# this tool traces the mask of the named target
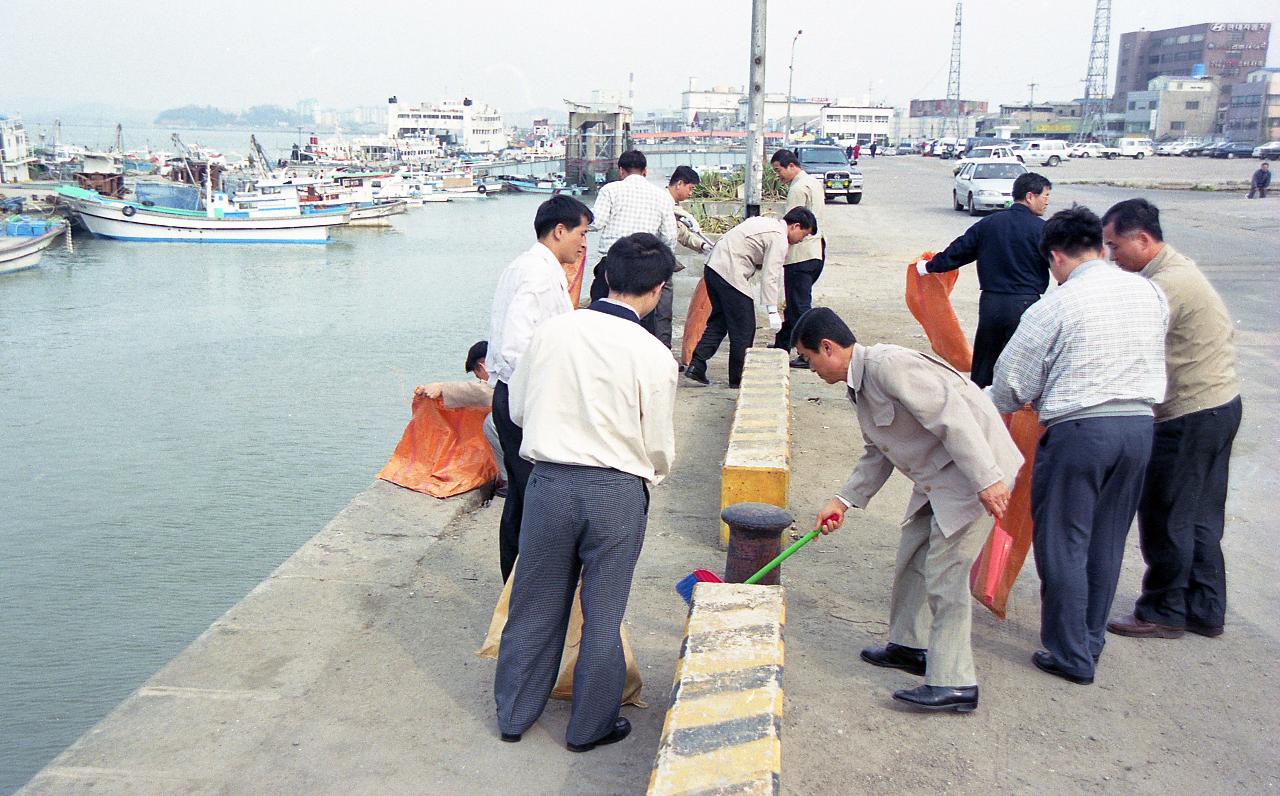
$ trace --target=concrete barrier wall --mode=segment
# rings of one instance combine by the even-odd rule
[[[777,794],[780,788],[783,651],[784,594],[781,586],[701,583],[696,586],[668,711],[648,791],[651,796],[726,794]]]
[[[790,425],[788,352],[778,349],[754,347],[747,351],[746,362],[722,472],[721,509],[739,502],[762,502],[786,508],[790,471]],[[720,542],[722,547],[728,547],[729,527],[720,522]]]

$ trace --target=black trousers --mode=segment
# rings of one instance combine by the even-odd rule
[[[1188,622],[1217,628],[1224,624],[1226,605],[1226,574],[1221,546],[1232,444],[1241,421],[1242,403],[1238,396],[1226,404],[1155,424],[1151,459],[1147,468],[1138,515],[1140,545],[1147,568],[1134,614],[1141,620],[1181,628]]]
[[[995,363],[1016,330],[1024,312],[1041,298],[1039,294],[1013,294],[984,291],[980,296],[977,330],[975,334],[971,380],[981,388],[992,385]]]
[[[593,278],[589,290],[589,295],[592,301],[607,297],[609,292],[609,288],[604,270],[605,259],[603,256],[597,263],[593,270]]]
[[[672,326],[674,297],[672,280],[668,280],[664,285],[657,305],[654,310],[639,320],[641,325],[668,348],[672,345]]]
[[[1041,643],[1061,668],[1077,676],[1091,677],[1105,642],[1105,628],[1117,586],[1127,534],[1135,516],[1151,448],[1153,418],[1137,417],[1099,417],[1064,421],[1047,428],[1039,443],[1032,475],[1033,552],[1041,584],[1042,612]]]
[[[499,545],[501,573],[505,583],[509,577],[519,552],[519,541],[526,487],[534,464],[521,458],[519,452],[523,437],[522,429],[511,420],[509,408],[509,389],[507,383],[499,380],[494,390],[492,405],[492,414],[503,452],[503,460],[508,473],[507,492],[499,527]]]
[[[822,273],[825,262],[821,259],[811,259],[790,264],[784,266],[784,280],[785,308],[782,328],[776,334],[772,347],[790,351],[793,344],[792,335],[799,318],[812,307],[812,288]]]
[[[693,353],[686,372],[695,377],[705,378],[707,362],[716,352],[727,333],[730,342],[728,367],[729,387],[736,387],[740,384],[744,367],[746,351],[753,344],[756,324],[754,300],[737,290],[716,272],[708,268],[703,272],[711,309],[705,330]]]

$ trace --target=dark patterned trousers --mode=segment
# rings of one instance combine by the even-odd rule
[[[625,663],[619,631],[628,600],[634,568],[644,540],[648,503],[647,490],[641,478],[612,469],[541,462],[535,464],[525,492],[525,508],[507,620],[502,636],[494,687],[498,723],[502,733],[523,733],[540,717],[557,679],[574,594],[581,578],[582,638],[574,674],[572,708],[565,741],[575,744],[589,744],[613,731],[625,682]]]

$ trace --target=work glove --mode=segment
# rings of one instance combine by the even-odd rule
[[[776,306],[770,306],[765,309],[767,309],[769,326],[772,331],[777,332],[781,330],[783,321],[781,316]]]
[[[928,276],[927,265],[928,261],[920,258],[915,264],[917,273],[921,276]]]
[[[701,250],[703,254],[708,254],[712,251],[713,245],[708,242],[703,242],[701,245]]]

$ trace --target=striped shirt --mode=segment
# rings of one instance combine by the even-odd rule
[[[989,393],[1000,412],[1011,413],[1029,402],[1038,411],[1043,425],[1090,416],[1152,415],[1152,406],[1162,400],[1165,390],[1164,342],[1169,313],[1165,296],[1151,282],[1099,259],[1076,266],[1066,281],[1027,310],[995,366],[994,382]]]
[[[597,254],[603,257],[617,240],[628,235],[644,232],[656,235],[669,247],[674,248],[677,242],[673,199],[668,191],[652,184],[641,174],[632,174],[622,180],[609,183],[600,189],[593,210],[595,220],[591,229],[601,232]]]

